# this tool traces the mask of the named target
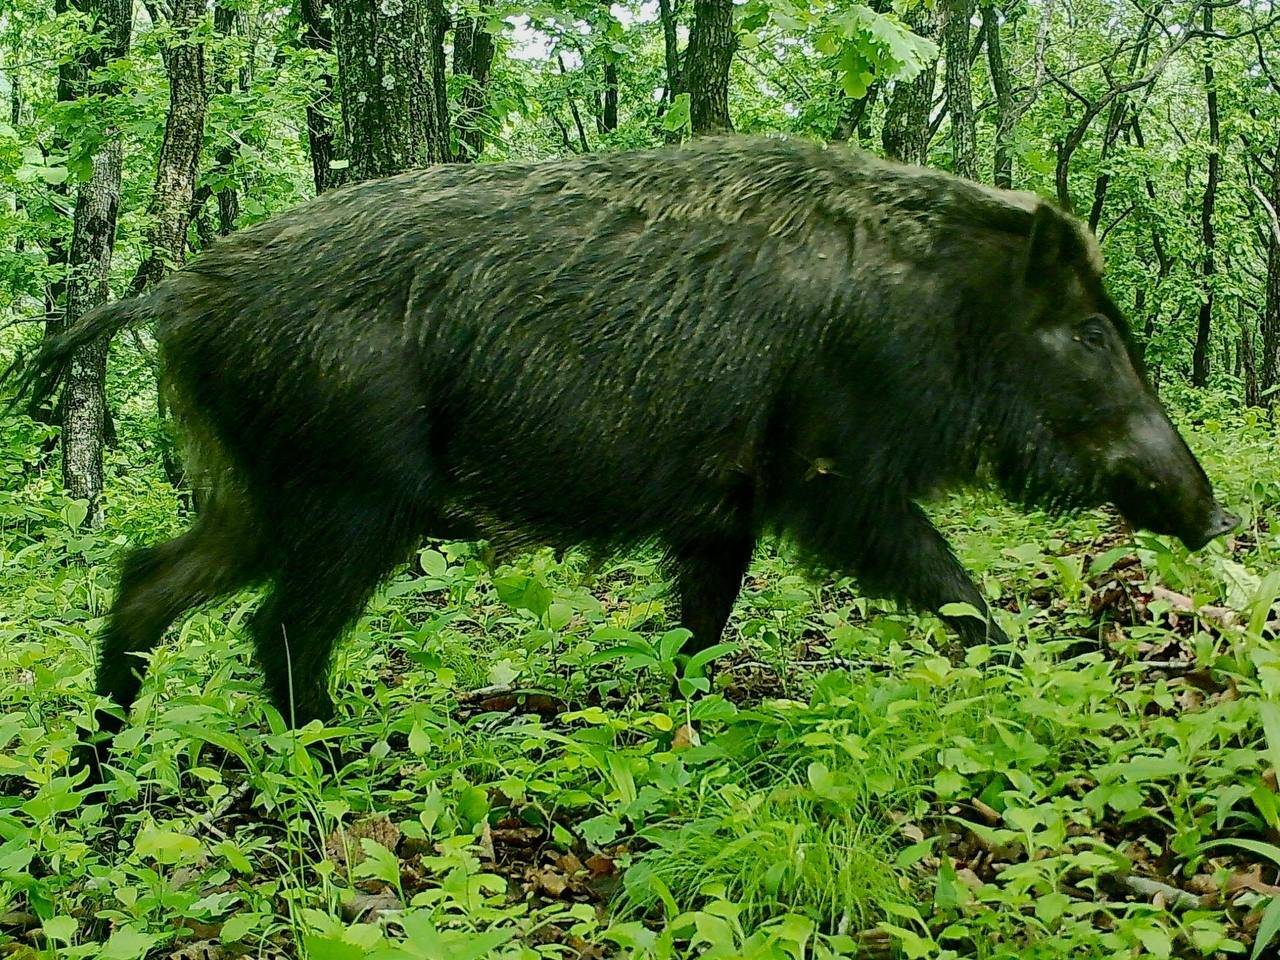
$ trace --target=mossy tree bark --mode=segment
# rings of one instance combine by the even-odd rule
[[[67,252],[64,322],[69,325],[109,297],[109,278],[114,245],[122,172],[122,148],[119,139],[108,133],[92,161],[92,176],[77,188],[72,237]],[[88,502],[85,524],[96,527],[102,522],[103,456],[109,419],[105,391],[108,342],[102,341],[86,345],[71,356],[65,377],[61,401],[61,439],[64,488],[70,497]],[[132,0],[87,0],[77,8],[89,15],[101,42],[84,55],[76,72],[67,74],[67,82],[82,84],[85,92],[108,97],[118,91],[110,81],[94,79],[95,72],[129,53],[132,21]]]
[[[385,176],[450,159],[447,118],[440,116],[445,97],[438,87],[443,81],[441,33],[447,21],[440,0],[335,0],[335,41],[338,57],[343,117],[350,162],[350,178],[357,181]]]

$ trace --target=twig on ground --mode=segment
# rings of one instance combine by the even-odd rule
[[[1145,899],[1161,896],[1171,909],[1180,910],[1194,909],[1201,905],[1201,899],[1193,894],[1168,884],[1148,878],[1130,875],[1122,879],[1122,885],[1131,892]]]
[[[1210,605],[1197,606],[1191,598],[1158,585],[1152,585],[1153,598],[1168,601],[1177,611],[1193,614],[1210,621],[1224,629],[1232,630],[1240,627],[1240,614],[1236,611],[1225,607]]]
[[[187,836],[193,836],[203,832],[211,833],[220,839],[227,839],[227,835],[214,825],[213,821],[222,816],[252,788],[250,782],[246,779],[237,785],[231,790],[213,807],[196,817],[184,832]]]
[[[777,671],[779,667],[811,669],[817,668],[866,669],[878,671],[890,671],[893,665],[879,661],[838,657],[825,658],[802,660],[789,660],[782,664],[772,664],[757,660],[739,661],[722,669],[726,672],[738,672],[743,670],[758,669]]]

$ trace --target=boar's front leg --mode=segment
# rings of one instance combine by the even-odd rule
[[[681,624],[693,635],[684,648],[685,652],[695,653],[720,641],[752,556],[755,539],[745,535],[708,538],[673,547],[669,558],[681,607]]]
[[[917,609],[936,612],[949,603],[967,603],[986,616],[986,621],[967,616],[943,618],[965,646],[986,642],[1001,643],[1008,639],[994,621],[980,592],[954,554],[949,544],[917,504],[909,502],[886,508],[877,514],[866,518],[856,542],[853,571],[863,586],[875,593],[890,597]]]

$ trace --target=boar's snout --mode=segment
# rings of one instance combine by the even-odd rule
[[[1106,457],[1114,502],[1128,521],[1135,526],[1178,537],[1191,550],[1198,550],[1212,540],[1233,530],[1241,521],[1218,503],[1203,469],[1162,409],[1156,407],[1133,417]]]
[[[1239,517],[1224,509],[1215,502],[1212,514],[1204,530],[1199,534],[1192,537],[1184,536],[1180,538],[1190,550],[1198,550],[1214,539],[1229,533],[1238,527],[1241,521]]]

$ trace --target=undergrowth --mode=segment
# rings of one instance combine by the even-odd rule
[[[942,626],[862,595],[852,581],[813,583],[801,577],[784,544],[761,550],[716,665],[684,657],[653,557],[624,557],[600,567],[545,551],[492,570],[476,545],[429,543],[386,587],[342,647],[335,673],[336,721],[291,732],[262,696],[241,625],[256,599],[249,593],[186,618],[155,653],[106,790],[86,789],[67,773],[69,752],[92,713],[93,639],[111,597],[115,561],[124,546],[173,535],[183,524],[175,495],[149,468],[144,435],[113,452],[107,526],[88,534],[77,529],[84,507],[59,495],[55,462],[39,458],[41,427],[10,421],[0,439],[0,955],[14,957],[606,957],[1264,957],[1280,926],[1280,795],[1280,661],[1274,601],[1280,592],[1280,466],[1274,424],[1214,396],[1178,399],[1190,438],[1245,529],[1193,557],[1165,538],[1124,533],[1101,511],[1065,519],[1015,511],[984,491],[955,494],[932,508],[995,605],[1012,643],[972,649],[960,666],[941,658]]]

